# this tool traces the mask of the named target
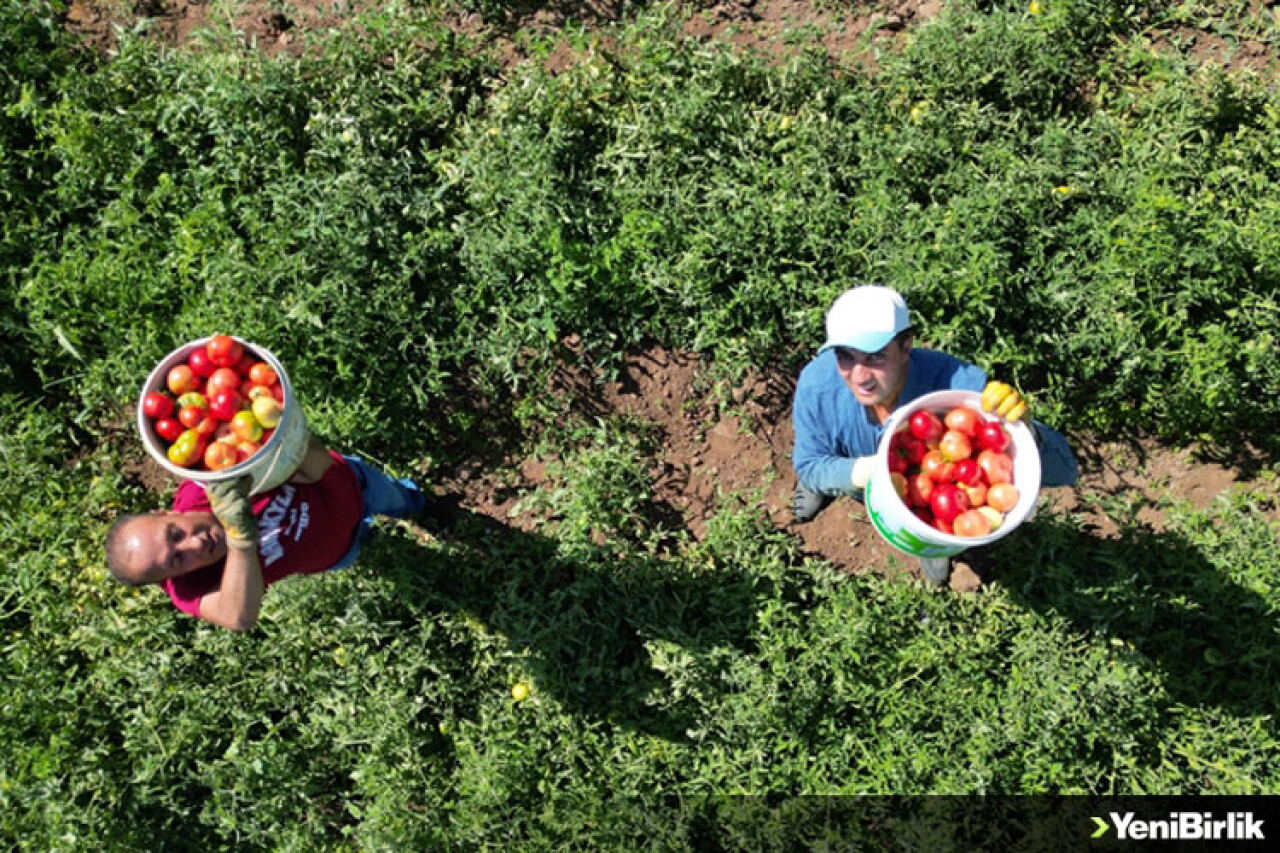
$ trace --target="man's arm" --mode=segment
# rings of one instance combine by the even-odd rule
[[[227,550],[219,588],[201,598],[197,612],[199,617],[218,625],[236,631],[247,630],[256,624],[261,607],[264,585],[258,551],[259,527],[247,494],[252,479],[246,475],[231,481],[216,481],[205,486],[213,513],[222,527]]]
[[[311,435],[303,458],[295,472],[290,478],[291,482],[302,484],[314,483],[320,480],[332,464],[332,458],[328,450],[315,436]]]
[[[220,588],[200,598],[197,616],[210,622],[234,631],[248,630],[255,625],[259,615],[263,596],[264,586],[257,548],[243,549],[229,549],[225,562]]]

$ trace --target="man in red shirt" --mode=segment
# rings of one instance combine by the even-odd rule
[[[425,503],[423,494],[411,480],[394,480],[361,460],[332,453],[313,437],[299,466],[290,479],[273,490],[249,497],[249,476],[202,486],[194,481],[182,481],[175,495],[172,510],[124,517],[111,528],[106,544],[108,566],[115,577],[128,584],[157,583],[164,588],[177,608],[192,615],[233,630],[246,630],[256,624],[265,588],[289,575],[304,575],[347,566],[355,561],[375,515],[398,517],[421,514]]]

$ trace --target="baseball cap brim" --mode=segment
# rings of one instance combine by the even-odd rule
[[[884,331],[882,332],[866,332],[837,339],[828,339],[820,349],[819,354],[835,348],[843,348],[855,350],[866,353],[873,353],[878,352],[889,345],[898,333],[893,331]]]

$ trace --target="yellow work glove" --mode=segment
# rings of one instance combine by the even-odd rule
[[[991,381],[985,387],[980,396],[980,400],[983,410],[992,412],[1010,422],[1016,422],[1026,415],[1028,408],[1026,401],[1015,388],[1005,382]]]
[[[252,479],[248,474],[233,480],[210,483],[205,488],[213,513],[223,527],[228,547],[237,550],[256,548],[258,537],[258,526],[248,495]]]

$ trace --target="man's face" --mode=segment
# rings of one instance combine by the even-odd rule
[[[218,562],[226,556],[227,548],[223,530],[211,513],[181,513],[165,512],[140,516],[129,522],[121,533],[120,548],[125,571],[130,579],[137,582],[156,582],[200,569]]]
[[[836,348],[837,366],[842,379],[861,405],[869,407],[881,406],[891,408],[895,405],[906,379],[910,348],[910,340],[900,337],[878,352],[870,353],[844,348]]]

